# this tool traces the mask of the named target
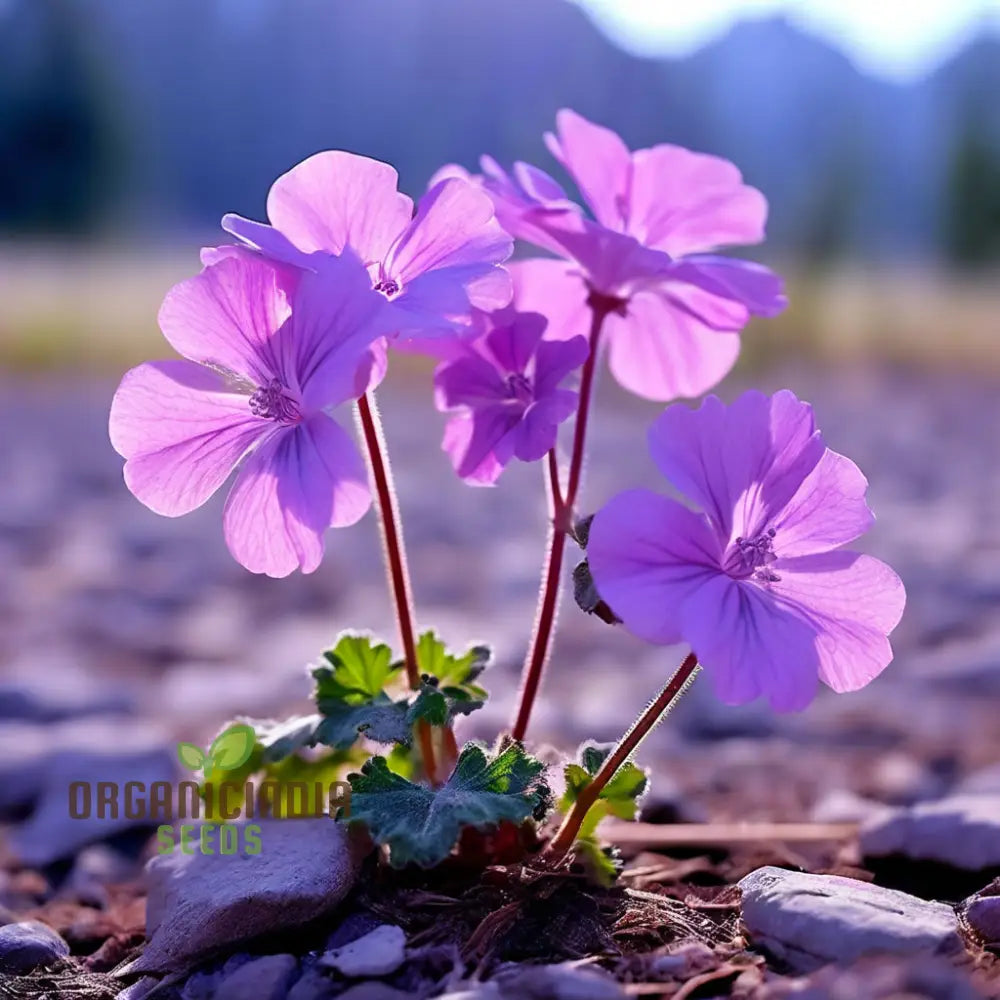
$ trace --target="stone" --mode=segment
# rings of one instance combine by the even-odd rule
[[[868,953],[887,953],[908,955],[949,954],[962,949],[957,916],[949,905],[921,900],[906,893],[839,876],[805,874],[768,866],[750,873],[740,881],[743,921],[753,941],[797,970],[807,972],[829,962],[848,963]]]
[[[862,823],[884,816],[890,809],[884,804],[858,795],[847,789],[833,789],[823,795],[815,804],[810,813],[811,821],[818,823]]]
[[[1000,866],[1000,795],[965,794],[895,810],[864,825],[860,835],[861,850],[866,857],[881,857],[897,854],[916,860],[930,860],[973,871]]]
[[[335,950],[326,953],[319,961],[322,966],[335,969],[348,978],[377,977],[390,974],[401,966],[405,958],[406,937],[402,929],[395,925],[383,924],[365,935]]]
[[[297,969],[298,963],[296,958],[289,954],[279,954],[266,956],[252,960],[224,979],[215,992],[213,1000],[285,1000],[287,989]]]
[[[560,964],[515,966],[498,972],[496,979],[503,1000],[579,1000],[624,1000],[626,995],[621,985],[613,978],[602,970],[580,966],[570,962]]]
[[[963,909],[963,914],[969,926],[986,947],[1000,948],[1000,896],[979,896],[972,899],[966,903]]]
[[[957,789],[958,794],[977,794],[1000,795],[1000,764],[995,764],[971,773],[962,780]]]
[[[28,921],[0,926],[0,972],[16,975],[23,975],[39,967],[51,965],[69,956],[69,946],[60,935],[42,922]]]
[[[342,996],[342,987],[316,968],[307,968],[287,993],[286,1000],[333,1000],[333,998]]]
[[[10,838],[10,845],[21,862],[29,866],[43,866],[73,855],[84,846],[137,827],[157,825],[147,819],[134,819],[125,815],[124,802],[120,803],[116,815],[100,816],[93,804],[96,800],[95,785],[99,782],[110,782],[121,791],[128,782],[142,782],[147,788],[154,782],[175,782],[178,765],[173,752],[165,746],[135,751],[109,749],[103,752],[59,751],[44,763],[40,799],[28,820],[14,831]],[[82,818],[71,817],[69,807],[69,788],[76,782],[85,782],[91,787],[92,801],[90,814]]]
[[[128,967],[128,972],[181,972],[214,951],[277,929],[285,930],[308,922],[334,909],[349,894],[357,877],[363,855],[343,826],[328,818],[259,820],[261,850],[256,854],[247,854],[243,835],[239,852],[231,855],[176,852],[156,857],[148,865],[147,934],[150,940],[141,956]]]

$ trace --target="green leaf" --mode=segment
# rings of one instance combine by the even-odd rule
[[[192,770],[198,770],[204,765],[206,758],[204,751],[196,745],[188,742],[179,742],[177,752],[180,763],[186,768]]]
[[[210,761],[214,768],[230,771],[239,768],[248,761],[253,751],[257,738],[254,729],[246,723],[236,723],[223,730],[214,740],[209,750]]]
[[[602,789],[597,801],[588,814],[588,818],[603,803],[605,814],[626,820],[636,819],[639,803],[648,785],[647,773],[631,762],[626,762]],[[569,763],[564,770],[566,790],[559,804],[559,810],[565,813],[576,801],[583,789],[589,786],[613,748],[611,744],[603,745],[592,743],[582,745],[578,753],[579,763]]]
[[[391,663],[391,649],[383,643],[374,644],[370,636],[353,633],[342,633],[334,647],[323,654],[328,665],[322,665],[312,671],[316,685],[315,697],[320,711],[324,712],[324,701],[344,702],[357,705],[375,699],[398,676],[403,666]]]
[[[488,696],[486,690],[474,682],[489,664],[492,654],[490,648],[482,645],[473,646],[460,656],[449,653],[445,645],[432,630],[420,635],[417,646],[417,662],[424,680],[410,711],[410,722],[422,719],[433,725],[443,726],[451,723],[456,715],[470,713],[483,706]]]
[[[363,822],[376,843],[390,846],[390,863],[397,868],[412,863],[431,868],[446,858],[457,841],[463,827],[470,826],[481,830],[491,828],[506,820],[519,824],[531,816],[547,801],[548,791],[541,779],[544,764],[527,756],[519,743],[513,743],[491,760],[478,744],[468,744],[461,752],[454,773],[443,786],[433,789],[415,784],[392,772],[384,758],[375,756],[363,766],[361,772],[350,776],[352,788],[350,823]]]
[[[258,743],[263,753],[263,763],[274,764],[287,758],[304,748],[316,745],[315,733],[322,720],[322,716],[316,714],[307,716],[296,716],[278,723],[258,723],[255,727]]]
[[[393,701],[383,694],[379,694],[376,698],[366,703],[354,705],[330,700],[322,702],[323,715],[314,733],[314,741],[338,750],[346,750],[356,742],[359,736],[363,736],[375,742],[408,744],[411,739],[411,730],[408,718],[408,704],[406,700]]]

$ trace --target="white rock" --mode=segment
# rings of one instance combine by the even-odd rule
[[[915,860],[933,860],[971,871],[1000,865],[1000,795],[965,794],[895,810],[880,818],[876,818],[865,824],[861,831],[860,843],[864,856],[875,857],[899,854]]]
[[[753,941],[800,971],[809,971],[829,962],[850,962],[867,953],[920,954],[957,952],[962,948],[956,914],[949,905],[924,901],[904,893],[839,876],[804,874],[766,866],[751,873],[741,880],[743,921]]]
[[[325,954],[320,960],[321,965],[335,969],[345,976],[355,978],[386,975],[395,971],[404,962],[406,940],[404,931],[398,926],[386,924],[378,927],[356,940]]]
[[[49,966],[69,956],[69,947],[60,935],[46,925],[37,921],[17,922],[0,928],[0,973],[23,975],[40,966]]]
[[[251,855],[242,850],[234,855],[173,853],[156,857],[148,865],[147,935],[150,939],[142,955],[128,967],[128,972],[179,972],[217,949],[267,932],[301,925],[335,908],[354,886],[362,858],[341,825],[328,818],[259,821],[261,853]]]

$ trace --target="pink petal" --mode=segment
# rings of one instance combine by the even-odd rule
[[[499,369],[512,373],[525,373],[538,348],[546,329],[546,319],[540,314],[504,310],[493,314],[492,321],[496,324],[486,335],[482,343],[484,354],[492,360]]]
[[[683,636],[704,666],[719,699],[730,704],[742,704],[763,695],[777,712],[798,711],[806,707],[815,696],[819,663],[816,645],[816,630],[796,612],[785,607],[770,594],[755,584],[735,581],[722,573],[705,581],[687,597],[681,610]]]
[[[474,412],[457,414],[446,425],[442,448],[448,455],[457,474],[472,485],[491,485],[498,477],[512,456],[514,442],[509,433],[517,426],[518,416],[505,407],[499,406],[479,409]]]
[[[763,239],[767,213],[767,202],[758,190],[743,184],[739,170],[726,160],[671,145],[660,145],[639,151],[633,155],[631,188],[629,194],[627,231],[645,243],[676,257],[721,246],[759,243]]]
[[[327,527],[351,525],[361,519],[371,504],[364,464],[352,439],[335,421],[323,414],[316,414],[297,426],[278,431],[247,459],[231,490],[224,511],[225,538],[234,557],[250,571],[281,578],[300,568],[306,574],[318,568],[324,552],[323,536]]]
[[[527,409],[517,427],[513,449],[514,455],[523,462],[532,462],[540,460],[556,445],[559,425],[575,413],[578,401],[578,393],[558,388]]]
[[[676,488],[699,505],[710,517],[725,537],[754,536],[786,505],[821,458],[825,448],[816,430],[811,408],[785,389],[770,397],[754,391],[746,392],[728,407],[712,395],[696,411],[680,404],[668,407],[654,423],[649,432],[650,453],[659,470]]]
[[[710,294],[742,304],[752,315],[775,316],[787,306],[783,280],[779,275],[762,265],[734,258],[711,255],[694,255],[675,262],[672,272],[674,278],[698,287]]]
[[[393,248],[386,261],[386,273],[402,285],[404,300],[395,303],[406,308],[449,316],[467,312],[470,304],[482,309],[500,308],[509,303],[511,295],[509,279],[499,267],[512,253],[512,239],[498,224],[491,199],[477,187],[458,178],[450,178],[440,182],[421,199],[416,216]]]
[[[838,551],[792,559],[781,559],[771,565],[779,579],[767,586],[774,596],[801,614],[816,628],[820,678],[836,692],[854,691],[866,685],[884,669],[892,659],[892,651],[887,636],[899,622],[905,606],[905,590],[899,577],[889,566],[872,557],[846,551]]]
[[[300,387],[305,410],[313,411],[356,398],[366,389],[376,359],[370,350],[377,339],[392,331],[395,320],[384,297],[372,289],[367,270],[349,250],[340,256],[324,256],[314,271],[303,273],[294,299],[292,320],[275,339],[274,353],[279,357],[286,384]]]
[[[782,559],[827,551],[854,540],[869,530],[875,519],[865,500],[868,482],[858,467],[849,459],[828,449],[772,524],[776,531],[776,551]]]
[[[473,407],[506,400],[508,396],[505,384],[495,366],[486,359],[477,354],[471,354],[440,366],[433,377],[440,409],[449,409],[465,406]]]
[[[546,337],[537,348],[533,383],[536,396],[541,397],[555,390],[558,385],[572,373],[582,367],[589,354],[588,338],[578,336],[568,340],[550,340]]]
[[[594,124],[571,110],[563,109],[556,114],[558,138],[549,133],[545,138],[550,151],[573,177],[598,221],[609,228],[620,229],[623,223],[622,210],[629,186],[631,167],[630,152],[619,136],[610,129]]]
[[[270,260],[303,269],[312,267],[312,255],[301,250],[294,246],[287,237],[274,227],[230,213],[223,216],[221,223],[223,230],[234,236],[244,244],[246,248],[257,251]],[[216,262],[220,256],[232,256],[231,251],[226,248],[218,248],[206,258],[204,250],[202,254],[202,263],[206,265]]]
[[[398,176],[396,170],[386,163],[344,151],[335,150],[318,153],[301,162],[275,181],[268,196],[267,211],[271,223],[300,250],[307,252],[323,251],[339,255],[348,245],[368,264],[382,260],[412,218],[412,200],[397,190]]]
[[[506,266],[512,278],[514,294],[513,304],[519,311],[540,313],[547,318],[546,340],[566,340],[579,335],[588,336],[590,327],[591,317],[587,302],[588,290],[579,270],[572,264],[556,259],[538,258],[512,262]]]
[[[272,423],[251,414],[246,395],[224,391],[223,381],[215,372],[191,362],[177,360],[143,364],[126,374],[113,399],[109,424],[111,444],[126,460],[124,475],[127,486],[140,501],[157,513],[167,516],[180,516],[200,506],[220,487],[246,452],[268,434]]]
[[[651,643],[672,644],[685,638],[681,625],[681,604],[704,582],[719,573],[719,542],[703,518],[672,499],[644,490],[631,490],[618,495],[597,512],[591,524],[587,550],[587,556],[598,592],[623,621],[629,631]]]
[[[739,353],[740,339],[738,334],[716,331],[676,303],[657,295],[644,293],[629,299],[625,318],[613,313],[605,319],[604,338],[609,344],[609,365],[614,376],[623,387],[645,398],[662,401],[701,395],[719,382],[731,369]]]
[[[250,253],[225,258],[206,268],[197,276],[180,283],[168,292],[159,313],[159,325],[170,344],[185,357],[247,377],[259,386],[265,384],[280,370],[272,348],[272,338],[291,315],[287,272]]]

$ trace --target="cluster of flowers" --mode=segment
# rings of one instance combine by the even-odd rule
[[[712,252],[719,247],[763,240],[767,203],[730,162],[668,144],[631,152],[615,133],[564,109],[546,142],[579,190],[589,214],[548,173],[523,162],[506,169],[484,156],[478,176],[453,165],[440,170],[415,208],[390,165],[339,150],[315,154],[275,181],[267,200],[268,225],[229,215],[221,223],[235,242],[203,251],[203,272],[170,291],[158,316],[165,338],[186,359],[146,363],[126,374],[112,404],[110,431],[132,493],[155,512],[174,517],[200,506],[237,470],[224,510],[225,537],[234,557],[250,570],[278,577],[319,567],[325,530],[357,523],[372,503],[366,461],[332,411],[357,400],[371,419],[371,394],[385,374],[390,349],[433,355],[436,406],[448,415],[443,445],[457,474],[471,484],[493,484],[509,462],[551,459],[556,590],[563,542],[573,532],[591,390],[600,356],[623,388],[652,401],[699,397],[732,368],[748,318],[775,315],[786,305],[781,278],[763,266]],[[784,390],[771,397],[749,391],[729,406],[710,396],[697,410],[680,403],[666,407],[649,431],[649,451],[664,477],[694,505],[641,489],[622,493],[597,512],[588,530],[587,557],[598,593],[631,632],[656,644],[690,643],[723,700],[738,704],[763,695],[779,711],[807,705],[820,681],[841,692],[869,682],[892,658],[887,636],[901,617],[905,594],[897,576],[881,561],[840,548],[871,526],[865,479],[854,463],[825,447],[808,405]],[[561,484],[557,448],[559,426],[576,415],[568,482]],[[516,238],[554,255],[507,264]],[[547,633],[535,650],[538,671],[545,658]],[[365,426],[369,452],[379,444]]]

